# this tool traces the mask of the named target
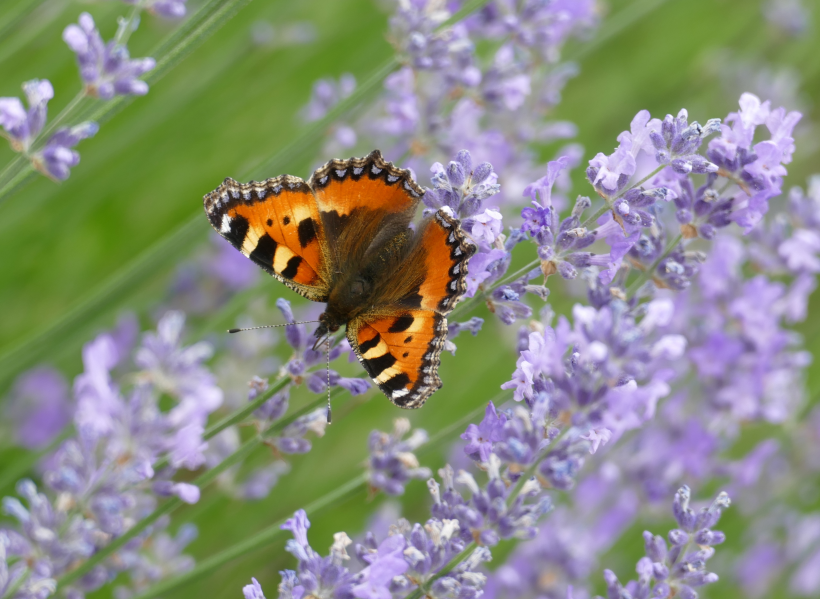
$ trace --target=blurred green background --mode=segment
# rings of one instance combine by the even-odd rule
[[[385,39],[388,13],[378,0],[259,0],[252,2],[152,88],[105,123],[96,137],[80,144],[82,162],[60,186],[40,177],[0,205],[0,367],[4,391],[21,364],[35,356],[73,376],[81,370],[79,346],[101,328],[111,326],[124,310],[136,311],[147,328],[178,264],[199,252],[210,231],[200,199],[227,176],[239,177],[295,139],[305,127],[297,116],[317,78],[352,72],[361,83],[393,54]],[[775,100],[806,115],[796,131],[797,149],[786,186],[803,185],[808,174],[818,171],[817,110],[812,101],[820,90],[820,51],[815,34],[820,28],[818,6],[808,34],[791,38],[764,20],[758,0],[616,0],[606,3],[601,29],[587,42],[570,42],[565,56],[578,59],[582,73],[568,83],[554,117],[575,122],[588,159],[601,150],[608,154],[637,111],[645,108],[658,118],[686,106],[691,118],[703,122],[736,109],[740,91],[781,94]],[[341,401],[332,427],[310,454],[292,459],[292,470],[264,501],[244,504],[207,491],[201,503],[177,513],[173,522],[195,521],[201,536],[189,549],[197,559],[243,539],[359,473],[370,429],[391,430],[393,417],[403,415],[432,434],[492,398],[514,368],[514,331],[489,318],[478,338],[460,338],[457,358],[445,355],[440,373],[446,385],[421,412],[401,413],[378,394]],[[49,112],[54,116],[81,89],[74,56],[60,37],[83,9],[92,13],[106,40],[114,35],[117,17],[129,9],[121,3],[62,0],[3,0],[0,4],[0,24],[37,6],[0,39],[0,96],[19,96],[23,80],[49,78],[57,91]],[[32,341],[114,277],[129,276],[131,262],[198,215],[202,216],[193,242],[165,256],[79,326],[45,339],[38,354],[26,353]],[[281,570],[293,564],[280,542],[215,570],[172,596],[238,597],[242,585],[255,575],[272,596]],[[311,541],[319,551],[330,545],[333,531],[359,532],[382,498],[370,501],[361,493],[312,520]],[[270,279],[252,292],[239,297],[231,310],[193,320],[190,327],[216,337],[252,297],[300,299]],[[134,57],[147,56],[177,25],[146,15],[128,45]],[[626,577],[642,553],[641,527],[634,527],[604,563]],[[425,518],[427,486],[415,482],[401,501],[407,518]],[[313,151],[289,157],[289,172],[305,177],[323,159],[318,143]],[[316,30],[314,42],[280,45],[283,30],[306,22]],[[743,519],[731,510],[726,519],[727,553],[738,551]],[[425,454],[421,462],[436,469],[447,459],[447,445]],[[0,470],[20,459],[21,453],[0,441]],[[792,73],[797,84],[774,86],[764,71]],[[705,594],[714,597],[733,591],[730,572]],[[572,301],[555,288],[551,302],[558,313],[566,313]],[[816,317],[805,326],[808,347],[817,355]],[[255,43],[253,34],[273,27],[273,43]],[[577,168],[574,193],[590,193]],[[0,166],[14,157],[5,143],[0,144]],[[820,389],[820,378],[810,376],[812,396]],[[299,405],[307,396],[298,391],[291,405]],[[268,459],[267,451],[253,457],[257,464]],[[354,154],[362,155],[373,148],[357,147]],[[554,148],[543,148],[543,157],[553,156]],[[190,0],[190,13],[200,4]]]

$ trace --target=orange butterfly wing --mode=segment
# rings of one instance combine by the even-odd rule
[[[328,252],[317,202],[309,185],[300,178],[285,175],[265,181],[241,184],[229,178],[215,190],[204,197],[205,210],[213,227],[236,248],[270,274],[305,297],[314,301],[326,301],[329,290],[329,266]]]
[[[321,212],[336,212],[339,217],[348,217],[356,211],[374,211],[382,214],[399,213],[415,207],[423,193],[422,189],[414,182],[408,170],[398,168],[384,160],[379,150],[375,150],[367,156],[359,159],[353,158],[346,160],[332,160],[316,170],[308,183],[314,191]]]
[[[399,301],[377,308],[372,312],[359,317],[348,325],[348,339],[368,374],[393,403],[403,408],[419,408],[442,384],[437,373],[441,352],[447,337],[447,321],[445,315],[453,309],[466,290],[467,261],[477,248],[466,240],[458,221],[440,211],[420,224],[418,242],[406,260],[406,269],[422,268],[424,272],[423,281],[417,289],[409,290]]]

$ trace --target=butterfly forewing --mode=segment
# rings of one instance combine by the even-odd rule
[[[284,175],[264,182],[241,184],[229,178],[213,192],[205,196],[205,209],[214,228],[238,249],[266,271],[302,295],[314,301],[325,301],[328,293],[328,254],[317,203],[310,187],[300,178]]]

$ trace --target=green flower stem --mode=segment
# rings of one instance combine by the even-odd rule
[[[36,148],[34,151],[42,150],[51,134],[57,130],[80,106],[84,100],[88,97],[84,88],[74,96],[74,97],[52,121],[47,124],[43,131],[39,134],[32,147]]]
[[[0,381],[7,380],[43,358],[49,352],[61,349],[70,343],[78,344],[84,341],[98,321],[97,318],[130,294],[144,285],[145,280],[156,274],[160,264],[186,251],[197,238],[205,234],[201,220],[198,216],[189,220],[179,229],[171,233],[139,256],[124,269],[112,276],[89,296],[69,310],[61,317],[43,329],[27,336],[24,340],[0,355]]]
[[[0,189],[1,189],[8,185],[22,170],[26,165],[31,166],[25,155],[21,153],[17,153],[13,158],[0,173]]]
[[[171,514],[184,504],[178,497],[172,497],[164,502],[145,518],[141,520],[125,533],[101,549],[81,565],[57,579],[58,586],[65,587],[82,577],[148,528],[164,515]],[[241,463],[246,458],[270,436],[283,429],[300,417],[315,409],[325,401],[325,396],[309,403],[289,417],[275,423],[266,430],[261,432],[247,441],[232,454],[213,468],[209,469],[191,482],[201,488],[205,487],[215,480],[220,474],[233,466]],[[223,424],[224,420],[208,430],[210,431]]]
[[[113,41],[114,41],[115,45],[126,45],[127,42],[134,30],[135,19],[138,19],[146,0],[140,0],[133,5],[129,14],[125,19],[121,20],[118,25],[118,29]]]

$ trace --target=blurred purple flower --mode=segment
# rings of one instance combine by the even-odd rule
[[[422,429],[416,429],[407,439],[403,438],[410,430],[410,422],[405,418],[396,418],[394,422],[394,430],[392,434],[383,433],[379,431],[372,431],[369,438],[368,481],[372,490],[381,490],[390,495],[400,495],[404,493],[405,484],[411,479],[416,478],[421,479],[428,478],[431,474],[430,469],[421,467],[413,451],[427,441],[427,433]]]
[[[86,85],[87,94],[107,100],[117,95],[145,95],[148,91],[148,84],[138,78],[156,66],[154,58],[131,59],[125,46],[112,41],[104,43],[90,13],[81,13],[78,24],[69,25],[63,32],[63,38],[71,50],[76,52],[81,76]],[[182,4],[180,1],[172,4]]]
[[[59,181],[65,180],[70,176],[70,169],[80,163],[79,153],[72,149],[82,140],[92,137],[100,130],[97,123],[88,121],[69,128],[62,128],[56,131],[48,140],[42,150],[33,155],[33,162],[36,168],[47,176]]]
[[[28,449],[39,449],[48,445],[65,427],[71,419],[73,412],[73,406],[68,394],[67,382],[59,371],[48,367],[36,367],[19,376],[15,382],[9,402],[6,407],[6,413],[13,425],[12,433],[19,444]]]
[[[683,486],[676,494],[673,506],[673,512],[681,528],[670,531],[668,536],[669,546],[662,537],[646,531],[644,535],[646,556],[639,560],[636,568],[638,580],[631,580],[624,588],[610,569],[603,572],[610,597],[646,597],[650,596],[657,597],[679,596],[683,599],[694,599],[698,596],[694,588],[714,583],[719,576],[706,570],[706,563],[715,553],[713,546],[725,542],[725,535],[721,532],[712,530],[723,512],[731,503],[726,493],[719,494],[709,507],[705,507],[697,514],[689,508],[689,487]]]
[[[142,7],[149,12],[156,15],[169,19],[177,19],[186,15],[186,4],[187,0],[148,0],[141,3]],[[136,4],[142,0],[122,0],[128,4]]]
[[[54,95],[53,87],[48,80],[40,80],[34,79],[23,84],[23,89],[29,105],[29,110],[25,109],[19,98],[4,97],[0,99],[0,125],[6,132],[2,135],[9,140],[13,150],[27,152],[45,125],[47,117],[47,104]]]

